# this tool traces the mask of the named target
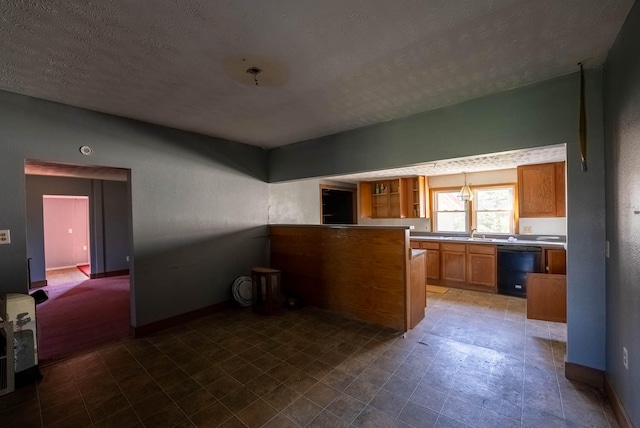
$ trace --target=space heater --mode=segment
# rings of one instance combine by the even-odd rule
[[[0,396],[7,394],[14,391],[14,354],[13,350],[14,346],[13,333],[13,325],[9,322],[0,321]]]
[[[38,367],[36,325],[36,319],[35,302],[34,298],[27,294],[9,293],[0,296],[0,318],[2,318],[4,324],[12,326],[13,345],[8,347],[6,354],[11,355],[10,349],[13,349],[13,361],[14,379],[30,377],[31,373],[38,372]],[[7,335],[7,341],[10,335]]]

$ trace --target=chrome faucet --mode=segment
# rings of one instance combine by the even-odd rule
[[[470,238],[474,238],[475,233],[477,232],[477,228],[472,228],[470,231]]]

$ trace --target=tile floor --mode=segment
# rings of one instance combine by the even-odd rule
[[[44,378],[37,384],[0,398],[0,427],[261,427],[285,428],[290,427],[617,427],[609,405],[600,392],[566,380],[563,375],[566,325],[526,320],[524,299],[451,289],[447,294],[429,293],[429,306],[424,320],[403,338],[394,332],[306,307],[277,317],[260,317],[247,310],[234,309],[186,324],[147,338],[124,341],[42,369]]]

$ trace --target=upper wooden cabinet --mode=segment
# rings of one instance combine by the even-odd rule
[[[517,168],[518,178],[518,195],[519,217],[566,217],[565,196],[565,162],[551,163],[520,166]]]
[[[426,190],[425,177],[417,177],[401,178],[390,180],[385,180],[365,182],[359,182],[360,218],[389,218],[426,217],[427,210],[425,194]]]
[[[405,182],[405,187],[407,194],[407,217],[412,218],[426,218],[429,212],[427,179],[423,176],[418,176],[401,179]]]

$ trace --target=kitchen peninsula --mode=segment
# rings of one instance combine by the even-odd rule
[[[273,225],[269,227],[271,267],[282,271],[282,282],[285,293],[300,298],[303,303],[404,332],[412,328],[423,318],[426,303],[425,284],[425,251],[410,250],[410,228],[406,226],[338,226],[316,225]]]

